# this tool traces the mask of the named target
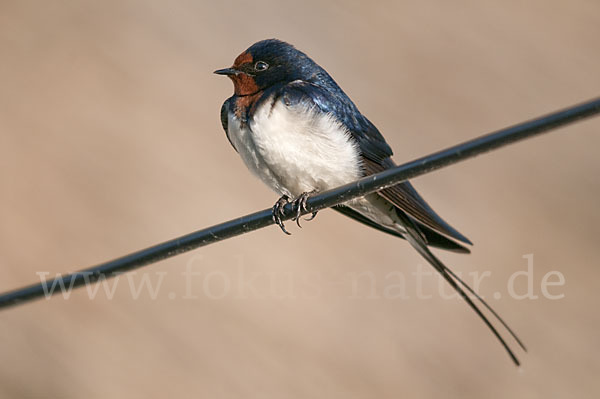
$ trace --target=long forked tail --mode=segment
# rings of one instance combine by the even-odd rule
[[[404,237],[440,274],[467,303],[488,327],[500,342],[516,365],[519,366],[520,362],[513,351],[495,327],[462,288],[463,287],[477,298],[506,329],[524,351],[527,351],[522,342],[505,322],[474,290],[447,267],[429,250],[420,233],[417,228],[407,215],[402,212],[396,212],[406,230],[402,233]]]

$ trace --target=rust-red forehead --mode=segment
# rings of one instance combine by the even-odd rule
[[[253,62],[253,58],[251,54],[246,51],[242,53],[235,59],[233,66],[234,67],[238,67],[246,63],[251,63]]]

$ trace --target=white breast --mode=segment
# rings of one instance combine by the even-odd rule
[[[300,105],[288,106],[278,100],[272,108],[269,101],[265,101],[264,105],[259,108],[247,125],[243,126],[233,113],[229,114],[228,126],[230,139],[248,168],[277,193],[295,198],[304,192],[321,191],[351,182],[361,176],[360,156],[356,143],[352,140],[349,132],[332,116]]]

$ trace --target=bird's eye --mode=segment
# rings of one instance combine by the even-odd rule
[[[262,61],[257,61],[254,67],[256,71],[264,71],[264,70],[268,69],[269,65],[266,62]]]

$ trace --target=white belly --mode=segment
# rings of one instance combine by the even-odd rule
[[[290,107],[279,101],[271,108],[268,101],[256,112],[247,126],[242,126],[233,113],[229,114],[228,126],[230,139],[249,170],[260,178],[277,193],[295,198],[304,192],[323,191],[355,180],[362,175],[359,152],[348,131],[332,116],[305,108],[301,106]]]

